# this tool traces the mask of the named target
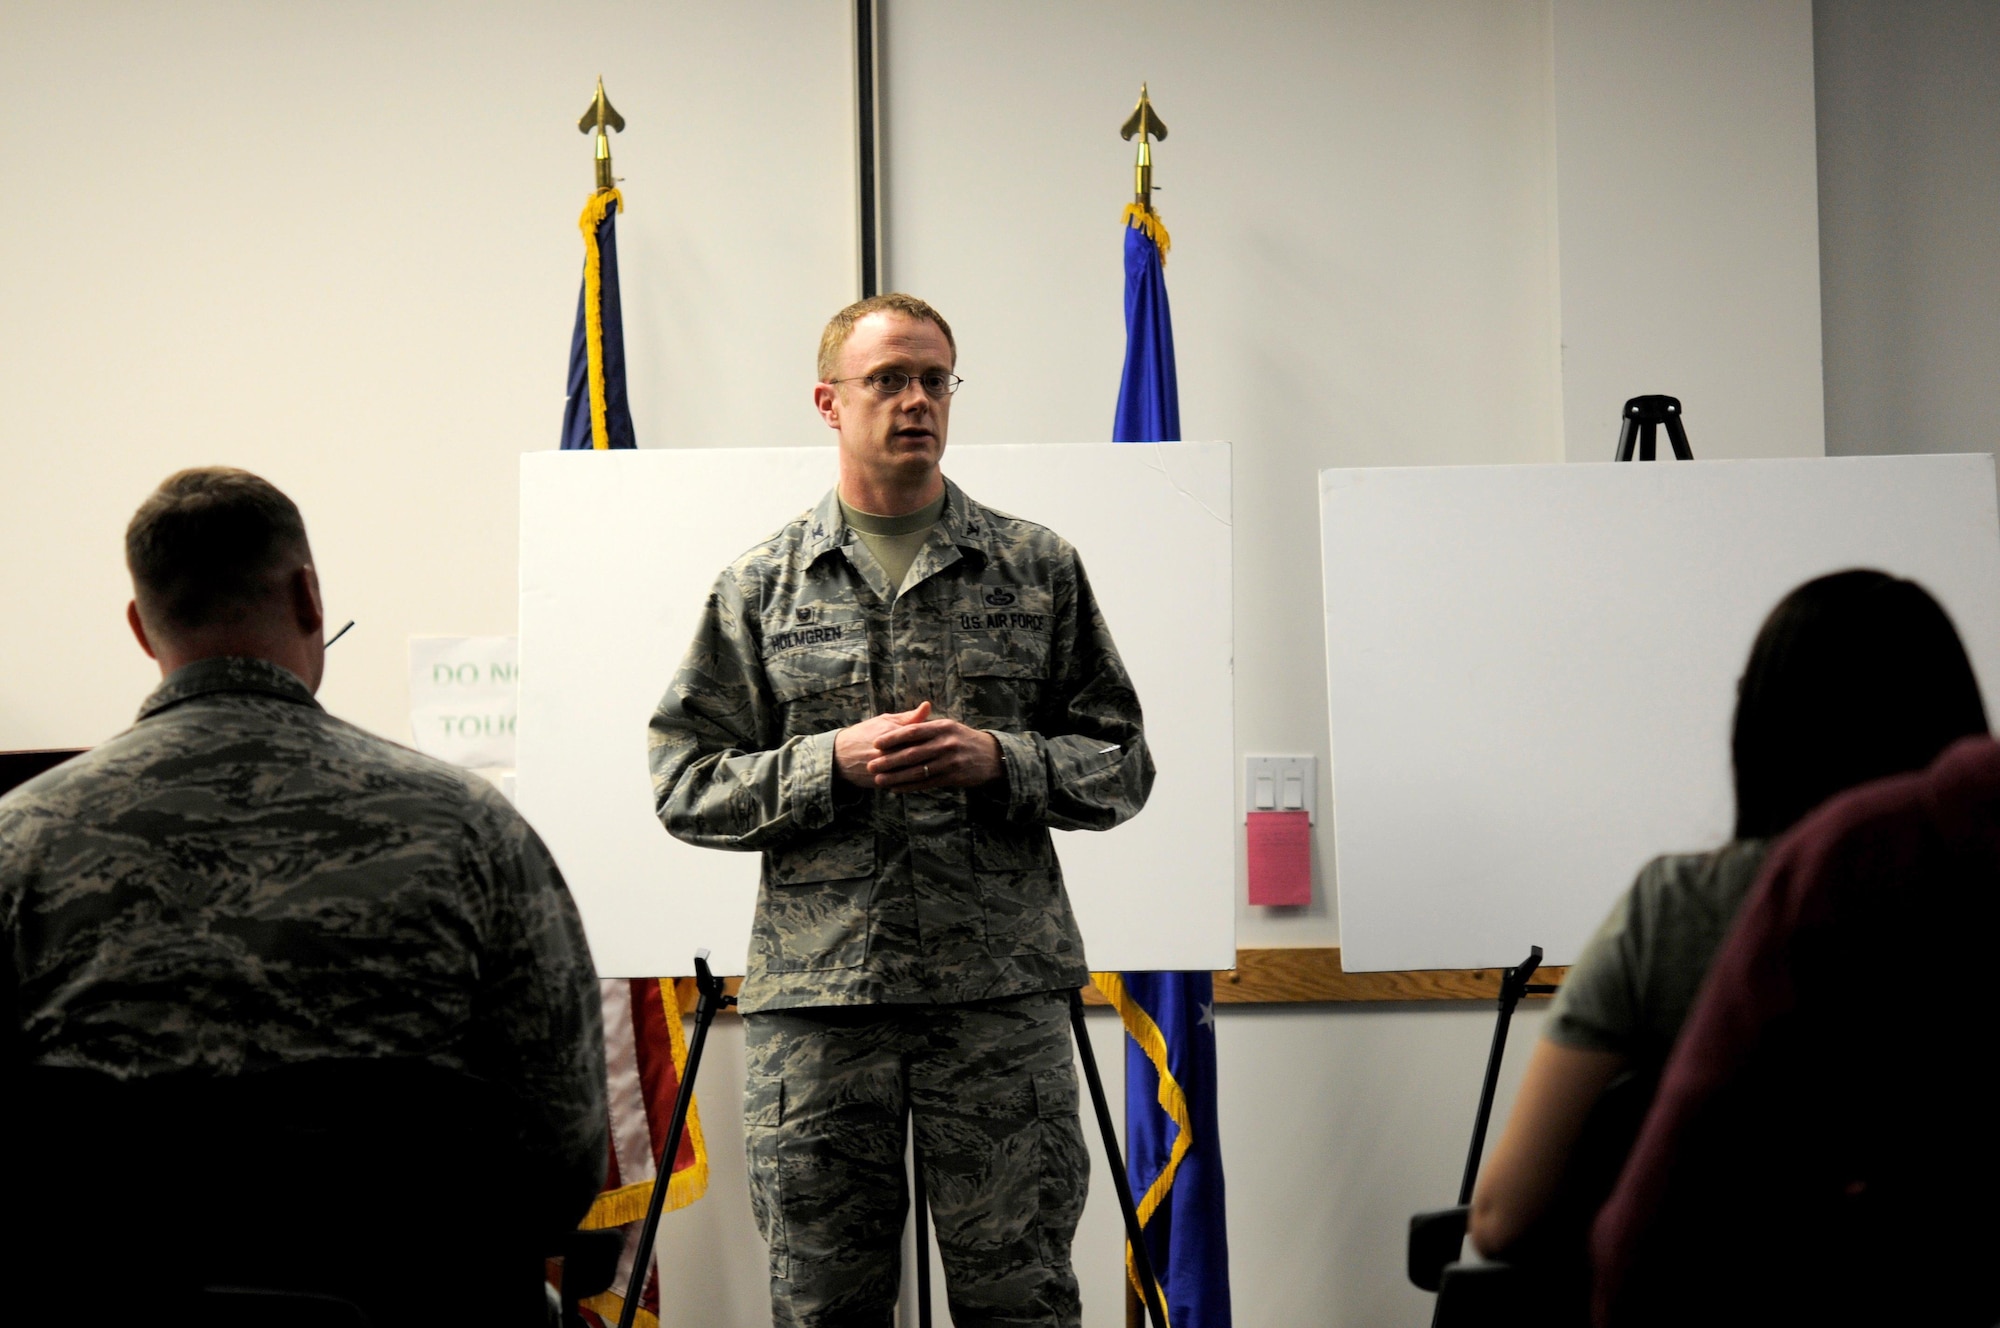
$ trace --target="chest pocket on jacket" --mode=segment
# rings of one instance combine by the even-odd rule
[[[953,610],[954,656],[963,689],[962,707],[975,727],[1028,728],[1039,708],[1050,673],[1054,595],[1043,587],[979,585],[967,586]]]
[[[774,698],[783,712],[783,737],[809,735],[843,727],[866,718],[872,713],[866,622],[857,614],[834,619],[818,618],[808,624],[786,624],[766,628],[762,664]]]

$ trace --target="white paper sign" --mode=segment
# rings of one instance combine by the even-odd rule
[[[512,636],[448,637],[411,637],[410,642],[411,727],[417,749],[429,755],[469,768],[514,767],[518,666],[518,639]]]

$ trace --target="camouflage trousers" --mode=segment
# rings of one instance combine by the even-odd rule
[[[747,1054],[745,1126],[753,1211],[770,1248],[773,1323],[781,1328],[887,1328],[897,1298],[909,1195],[905,1161],[905,1119],[913,1121],[954,1324],[965,1326],[1076,1328],[1081,1304],[1069,1255],[1087,1192],[1089,1165],[1081,1131],[1066,991],[1057,991],[962,1005],[833,1007],[758,1012],[745,1017]]]

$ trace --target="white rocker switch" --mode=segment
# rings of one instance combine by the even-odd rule
[[[1280,756],[1251,755],[1244,757],[1244,815],[1256,812],[1308,812],[1309,821],[1316,821],[1317,776],[1315,756]]]

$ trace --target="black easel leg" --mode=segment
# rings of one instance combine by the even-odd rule
[[[1530,979],[1542,962],[1542,947],[1532,946],[1530,956],[1516,967],[1502,971],[1496,1024],[1491,1044],[1458,1200],[1459,1206],[1470,1203],[1480,1165],[1499,1073],[1503,1061],[1512,1015],[1524,995],[1552,990],[1548,987],[1531,984]]]
[[[926,1189],[926,1182],[921,1144],[917,1139],[914,1110],[909,1116],[911,1135],[912,1214],[915,1232],[916,1290],[919,1328],[932,1328],[932,1294],[931,1290],[929,1224]]]
[[[695,959],[700,996],[696,1013],[696,1027],[689,1048],[685,1070],[679,1084],[669,1130],[656,1165],[654,1183],[619,1318],[618,1328],[631,1328],[651,1263],[657,1230],[693,1096],[694,1086],[709,1029],[718,1010],[735,1000],[723,994],[723,982],[709,971],[704,950]]]
[[[1504,1056],[1513,1006],[1503,995],[1490,1049],[1472,1136],[1458,1199],[1460,1205],[1469,1204],[1481,1161],[1498,1075]]]
[[[1675,455],[1678,460],[1693,460],[1691,449],[1678,413],[1667,415],[1664,424]]]
[[[1075,989],[1070,996],[1072,1025],[1075,1039],[1102,1136],[1125,1226],[1132,1259],[1141,1283],[1141,1290],[1154,1328],[1167,1328],[1158,1285],[1138,1217],[1116,1132],[1087,1030],[1081,991]]]

